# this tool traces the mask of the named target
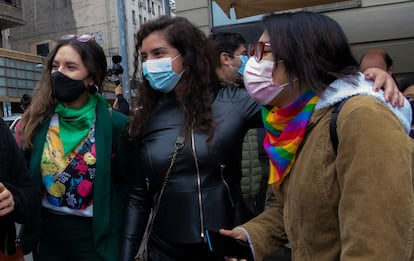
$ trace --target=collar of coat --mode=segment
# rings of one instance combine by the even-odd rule
[[[382,89],[377,92],[373,91],[373,82],[365,79],[364,75],[361,73],[354,77],[350,77],[346,79],[338,79],[331,83],[330,85],[324,92],[319,99],[315,107],[315,110],[319,110],[324,108],[329,107],[348,97],[356,95],[362,95],[371,96],[377,99],[391,110],[396,116],[400,121],[404,127],[407,133],[409,133],[411,129],[411,125],[412,113],[409,102],[406,99],[403,107],[393,107],[390,103],[385,101],[384,95],[384,91]]]

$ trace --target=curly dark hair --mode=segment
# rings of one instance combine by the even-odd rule
[[[163,16],[142,25],[136,36],[136,47],[134,61],[134,77],[137,78],[141,64],[140,57],[140,50],[144,39],[154,32],[161,32],[164,36],[167,42],[179,52],[183,59],[183,66],[185,70],[179,83],[184,87],[178,96],[179,101],[183,106],[183,111],[185,116],[183,129],[187,130],[192,126],[196,129],[207,134],[210,139],[213,133],[213,124],[211,106],[213,85],[211,83],[216,79],[215,68],[218,62],[213,54],[215,50],[208,41],[204,33],[183,17],[173,17]],[[152,89],[146,79],[142,76],[143,80],[138,89],[138,95],[134,103],[134,113],[129,123],[128,130],[129,137],[133,139],[138,136],[145,124],[149,119],[154,106],[158,100],[163,94]],[[137,81],[133,80],[131,83],[131,89],[136,88]]]

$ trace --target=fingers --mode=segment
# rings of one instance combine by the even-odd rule
[[[374,91],[378,91],[380,89],[384,89],[384,97],[385,101],[390,103],[393,107],[397,106],[402,107],[404,103],[404,96],[399,90],[393,78],[386,72],[378,68],[370,68],[364,71],[365,79],[374,81],[373,87]]]
[[[244,241],[247,241],[247,238],[243,231],[238,229],[230,230],[220,229],[219,232],[224,235],[227,236]]]
[[[3,216],[13,211],[14,209],[15,204],[14,199],[10,191],[5,188],[4,188],[2,192],[0,194],[0,216]]]
[[[121,85],[118,85],[115,89],[115,94],[122,94],[123,93],[123,89]]]

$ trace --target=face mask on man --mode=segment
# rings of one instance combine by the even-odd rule
[[[272,74],[275,61],[262,60],[258,63],[255,58],[251,57],[246,64],[246,66],[243,75],[245,87],[249,93],[251,97],[260,103],[266,105],[270,103],[289,83],[286,83],[281,85],[273,83],[273,79]],[[280,63],[284,61],[279,61],[276,63]]]
[[[241,56],[235,56],[240,58],[238,59],[240,59],[242,63],[240,67],[237,70],[238,73],[243,76],[244,74],[245,67],[249,58],[247,57],[249,56],[243,55],[239,55]]]
[[[155,90],[163,93],[167,93],[174,89],[174,88],[180,79],[183,72],[179,74],[175,73],[172,68],[172,61],[181,56],[177,55],[176,57],[172,58],[163,58],[148,60],[143,63],[143,76],[148,80],[151,87]]]
[[[58,71],[51,73],[51,82],[53,95],[58,101],[63,102],[72,102],[78,98],[86,91],[86,87],[83,80],[74,80],[68,77],[62,73]]]

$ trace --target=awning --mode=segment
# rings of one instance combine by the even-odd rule
[[[226,14],[230,19],[230,10],[233,6],[234,8],[237,19],[261,14],[264,14],[281,11],[292,9],[302,8],[312,6],[328,4],[345,1],[347,0],[214,0]]]

